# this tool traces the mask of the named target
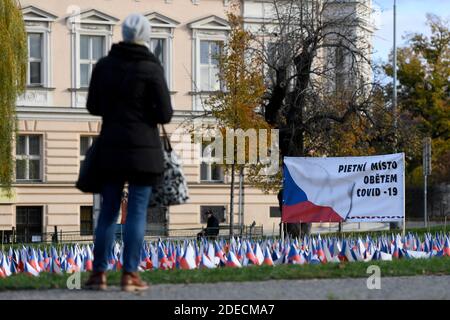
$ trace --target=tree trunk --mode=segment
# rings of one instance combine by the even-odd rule
[[[304,120],[303,110],[305,103],[305,92],[309,84],[311,67],[313,60],[312,50],[305,50],[316,44],[314,38],[305,43],[303,52],[294,58],[294,62],[297,73],[294,92],[288,93],[286,81],[286,68],[278,70],[277,75],[277,79],[272,96],[267,107],[265,116],[268,123],[277,123],[277,114],[283,104],[283,100],[287,99],[287,107],[284,115],[287,120],[287,124],[277,126],[281,129],[280,142],[280,149],[281,157],[288,156],[300,157],[305,156],[304,141],[305,129],[303,128]],[[292,237],[299,237],[302,235],[309,234],[311,230],[311,223],[286,223],[286,232]]]
[[[244,223],[244,215],[243,217],[244,211],[244,169],[242,166],[239,170],[239,201],[238,224],[241,231]]]
[[[231,167],[231,175],[230,194],[230,237],[232,237],[234,233],[233,231],[234,221],[234,194],[235,174],[235,163],[233,163]]]
[[[308,85],[310,76],[310,71],[312,63],[312,58],[308,51],[305,51],[296,57],[294,61],[297,72],[294,94],[290,98],[290,106],[287,119],[291,128],[291,136],[289,146],[289,155],[292,156],[301,157],[305,156],[305,152],[304,139],[305,131],[303,127],[304,119],[303,108],[305,104],[305,97],[304,93]],[[292,236],[298,237],[310,234],[312,225],[311,223],[297,223],[290,226]]]

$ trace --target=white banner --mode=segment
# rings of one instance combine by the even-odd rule
[[[404,153],[390,155],[355,157],[312,158],[304,157],[285,157],[283,169],[283,204],[282,221],[287,222],[336,222],[340,221],[355,222],[379,222],[402,221],[404,217]]]

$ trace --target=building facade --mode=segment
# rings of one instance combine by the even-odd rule
[[[15,144],[16,166],[16,179],[13,198],[0,198],[0,230],[13,230],[32,242],[34,235],[53,231],[55,227],[63,231],[78,231],[86,235],[92,234],[95,222],[93,211],[94,195],[81,193],[74,186],[86,150],[101,130],[101,119],[89,114],[85,107],[90,76],[96,61],[107,54],[112,44],[121,41],[121,23],[129,13],[140,13],[146,16],[152,25],[151,50],[160,60],[164,68],[175,112],[172,123],[167,126],[169,133],[178,130],[186,119],[202,109],[202,98],[210,92],[218,89],[217,62],[212,56],[218,49],[219,43],[226,40],[229,28],[226,19],[226,13],[230,8],[230,1],[224,0],[22,0],[21,5],[28,35],[29,58],[26,93],[17,100],[17,108],[19,131]],[[220,167],[196,161],[185,161],[184,171],[189,183],[190,201],[186,204],[159,210],[149,210],[148,229],[168,230],[186,228],[198,228],[206,224],[202,212],[212,208],[223,224],[230,222],[229,179]],[[255,221],[257,225],[263,225],[265,234],[278,233],[280,218],[276,194],[266,194],[244,183],[243,214],[239,215],[239,199],[237,182],[234,221],[248,225]],[[246,1],[239,9],[248,23],[257,23],[265,14],[264,7],[268,1]],[[202,149],[201,144],[193,147],[195,159],[199,159]]]
[[[80,231],[84,234],[92,233],[94,222],[92,217],[93,195],[80,193],[74,186],[86,150],[100,130],[102,121],[86,112],[85,104],[90,75],[97,59],[107,54],[112,43],[121,41],[121,22],[130,12],[144,13],[152,25],[151,49],[163,64],[171,94],[175,113],[172,123],[166,127],[171,133],[193,112],[202,108],[198,93],[216,90],[217,81],[215,71],[217,66],[211,55],[216,49],[218,41],[224,41],[228,30],[225,14],[229,7],[228,1],[216,0],[193,1],[189,0],[89,0],[71,1],[67,0],[21,1],[28,36],[29,56],[27,91],[16,103],[19,122],[19,134],[16,140],[16,179],[13,199],[2,199],[0,205],[0,229],[10,230],[14,227],[17,234],[22,234],[31,239],[33,234],[53,231],[55,226],[62,231]],[[207,209],[212,208],[225,224],[229,221],[229,184],[227,178],[220,169],[208,164],[200,164],[195,162],[183,165],[189,183],[190,199],[187,204],[168,208],[167,212],[149,211],[149,229],[159,226],[167,229],[188,228],[198,228],[206,224],[201,214]],[[254,220],[272,232],[275,223],[278,228],[279,217],[271,217],[271,207],[278,207],[276,195],[266,195],[256,189],[245,185],[244,224],[251,224]],[[233,212],[238,213],[237,201]],[[237,214],[233,221],[239,222]]]

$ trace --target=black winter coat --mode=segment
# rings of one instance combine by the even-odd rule
[[[104,182],[126,181],[143,185],[155,185],[161,181],[163,170],[163,155],[159,132],[157,124],[169,123],[173,113],[169,92],[162,67],[156,57],[144,46],[122,42],[113,45],[109,55],[99,60],[92,73],[87,102],[87,108],[91,114],[101,116],[103,121],[99,141],[99,166]]]
[[[206,233],[207,236],[217,236],[219,232],[219,222],[217,218],[213,215],[212,216],[208,218],[207,222]]]

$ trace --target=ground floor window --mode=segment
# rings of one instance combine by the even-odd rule
[[[167,213],[167,207],[152,207],[148,208],[147,215],[147,220],[146,235],[160,235],[162,236],[167,235],[167,228],[168,224]]]
[[[200,180],[207,182],[224,182],[224,174],[223,165],[212,162],[216,155],[215,149],[211,146],[212,142],[206,142],[204,141],[202,145],[201,151]],[[209,149],[206,148],[213,148]]]
[[[93,207],[91,206],[81,206],[80,209],[80,235],[92,235],[93,233]]]
[[[281,212],[279,207],[277,206],[271,206],[270,209],[270,217],[273,218],[280,218],[281,216]]]
[[[18,182],[25,181],[38,181],[42,180],[42,171],[41,167],[42,163],[42,156],[43,152],[42,143],[42,135],[18,135],[16,139],[16,179]]]
[[[28,243],[33,242],[40,242],[42,239],[43,210],[43,208],[39,206],[32,206],[28,207],[16,207],[16,242]]]
[[[207,223],[207,221],[206,212],[211,209],[214,215],[217,219],[218,219],[219,223],[223,223],[227,220],[225,218],[226,210],[225,206],[217,206],[215,205],[211,206],[207,205],[209,206],[200,206],[200,219],[201,223]]]

